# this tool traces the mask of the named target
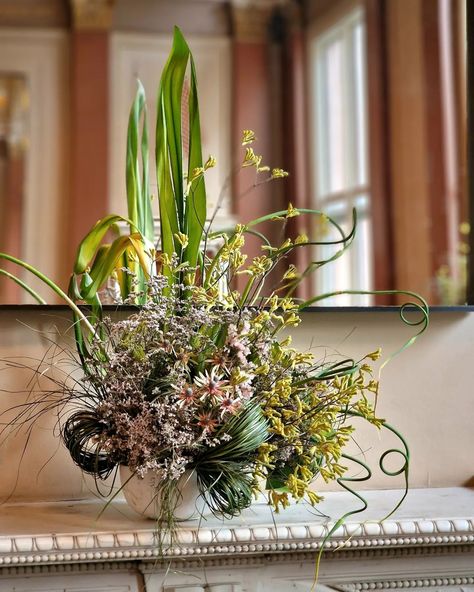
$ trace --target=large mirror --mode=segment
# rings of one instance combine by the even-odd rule
[[[301,289],[302,296],[338,291],[410,290],[421,293],[432,305],[455,305],[467,303],[470,216],[468,205],[466,0],[178,0],[103,1],[83,0],[0,0],[0,249],[27,259],[65,285],[77,242],[97,219],[110,211],[125,213],[124,161],[127,115],[137,76],[145,83],[152,120],[157,82],[170,42],[172,25],[181,26],[194,52],[198,70],[205,149],[217,156],[222,168],[208,179],[212,201],[241,157],[240,129],[255,128],[265,160],[289,170],[291,176],[279,185],[265,184],[244,198],[250,179],[240,175],[230,182],[221,214],[223,224],[247,220],[288,205],[320,208],[349,232],[355,207],[358,214],[356,239],[346,254],[317,272]],[[338,295],[319,304],[336,306],[372,306],[398,303],[395,295]],[[290,230],[330,239],[330,226],[301,219]],[[23,292],[0,275],[0,303],[25,302]],[[330,256],[333,251],[326,247],[313,250],[314,259]],[[249,254],[256,254],[257,245],[249,243]],[[296,256],[293,262],[300,266],[308,262]]]

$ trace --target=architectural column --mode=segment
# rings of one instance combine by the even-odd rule
[[[272,118],[276,105],[280,98],[276,96],[273,84],[271,50],[269,27],[274,7],[272,2],[262,2],[257,5],[242,1],[235,1],[232,6],[233,28],[234,33],[233,46],[233,119],[232,123],[233,157],[236,173],[233,180],[234,212],[238,221],[245,222],[279,209],[283,206],[281,179],[270,183],[264,183],[250,190],[255,181],[255,168],[239,170],[245,150],[241,145],[242,130],[249,129],[254,131],[258,139],[253,146],[256,154],[263,154],[263,163],[276,167],[282,166],[281,157],[277,148],[281,132],[281,122]],[[272,241],[277,242],[279,238],[279,226],[271,222],[257,229],[262,232]],[[246,251],[250,257],[260,255],[260,241],[253,237],[247,237]],[[262,180],[269,173],[261,173]]]
[[[295,207],[308,208],[313,207],[308,184],[308,149],[309,142],[307,121],[308,107],[306,103],[307,91],[307,52],[301,5],[290,3],[283,12],[285,27],[282,58],[282,119],[284,143],[282,148],[283,166],[290,174],[285,185],[285,204],[292,203]],[[289,232],[293,237],[299,234],[311,235],[311,221],[309,216],[299,216],[289,220]],[[304,247],[296,250],[292,255],[292,262],[300,271],[304,270],[311,260],[310,248]],[[298,297],[309,298],[313,292],[312,285],[313,281],[311,276],[298,287]]]
[[[71,99],[72,103],[71,116],[71,185],[69,218],[69,240],[68,259],[72,264],[77,246],[82,238],[98,219],[108,213],[108,187],[109,95],[109,31],[112,18],[113,0],[71,0],[73,19],[71,58]]]
[[[410,3],[395,0],[387,4],[386,24],[388,83],[390,93],[388,122],[389,128],[390,180],[392,200],[392,213],[396,286],[401,289],[406,286],[426,297],[431,304],[436,304],[439,297],[435,280],[445,265],[450,273],[449,281],[456,287],[459,265],[457,252],[458,216],[455,171],[457,162],[455,121],[456,113],[449,66],[453,49],[451,41],[443,37],[442,24],[449,26],[440,11],[442,3],[432,0],[414,0]]]
[[[391,191],[389,170],[390,164],[389,103],[386,20],[386,3],[379,0],[365,0],[364,6],[366,22],[367,64],[368,136],[369,166],[372,224],[373,289],[378,290],[390,290],[396,287],[393,237],[393,227],[391,219]],[[374,295],[374,304],[381,305],[395,304],[396,297],[388,295]]]

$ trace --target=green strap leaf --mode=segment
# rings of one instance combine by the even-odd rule
[[[162,74],[160,84],[157,107],[156,144],[156,159],[160,214],[161,240],[161,250],[170,257],[175,253],[180,254],[180,245],[174,240],[174,235],[182,230],[184,207],[182,155],[181,126],[181,102],[182,90],[189,51],[185,42],[176,27],[172,49]]]
[[[122,256],[127,250],[138,258],[138,262],[147,278],[149,274],[151,265],[151,257],[147,246],[144,242],[143,237],[138,233],[118,238],[110,245],[101,250],[100,257],[96,258],[89,272],[90,279],[80,292],[82,299],[89,303],[93,303],[97,292],[112,274],[117,266],[118,262],[122,262]]]
[[[206,198],[206,192],[204,176],[202,175],[193,185],[186,201],[185,222],[185,232],[188,237],[188,245],[185,251],[185,259],[191,267],[196,267],[207,215]],[[196,75],[194,61],[190,54],[191,70],[191,81],[189,97],[189,142],[188,179],[191,179],[194,169],[202,167],[202,152],[200,123]]]
[[[10,279],[33,297],[38,303],[43,305],[47,302],[34,290],[22,280],[18,277],[11,273],[5,270],[0,269],[0,274]]]
[[[136,230],[136,226],[131,220],[118,215],[108,215],[97,222],[84,238],[79,245],[76,256],[76,260],[74,266],[74,273],[79,274],[84,273],[89,266],[100,245],[102,240],[108,231],[114,227],[119,222],[125,222],[129,224],[132,229]]]
[[[195,267],[199,258],[200,245],[206,217],[206,197],[204,180],[202,178],[194,182],[189,196],[186,196],[186,189],[184,181],[184,162],[182,130],[182,106],[184,82],[187,69],[190,64],[190,87],[188,101],[189,127],[188,152],[186,156],[188,180],[191,180],[194,169],[202,167],[202,157],[199,113],[195,67],[190,50],[180,30],[176,26],[171,52],[162,74],[157,105],[156,158],[161,228],[161,250],[171,258],[175,253],[181,262]],[[174,236],[180,232],[188,236],[188,243],[183,254],[181,244]],[[165,267],[163,273],[169,277],[171,272]]]
[[[154,241],[154,231],[149,182],[149,158],[146,101],[145,92],[142,83],[138,81],[136,95],[130,111],[127,135],[126,174],[127,201],[129,218],[135,227],[150,241]],[[141,128],[141,119],[144,120]]]

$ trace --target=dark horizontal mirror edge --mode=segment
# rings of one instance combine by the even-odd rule
[[[400,306],[394,305],[388,305],[384,306],[309,306],[300,312],[322,313],[335,312],[350,313],[354,312],[359,313],[383,312],[392,313],[400,311]],[[0,304],[0,313],[8,311],[14,312],[33,311],[38,312],[38,314],[53,312],[62,312],[66,313],[70,310],[67,305],[55,304],[51,305],[33,304]],[[437,306],[429,306],[430,313],[447,312],[474,312],[474,303],[473,305]],[[137,310],[137,307],[126,305],[103,305],[104,313],[118,311],[123,312]],[[408,305],[404,308],[405,312],[417,312],[417,307]],[[88,309],[84,305],[83,309]]]

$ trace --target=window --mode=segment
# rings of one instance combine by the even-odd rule
[[[325,293],[340,290],[372,290],[371,226],[367,126],[366,51],[364,14],[358,7],[328,27],[319,30],[310,37],[310,61],[312,88],[311,102],[312,124],[312,182],[314,206],[333,218],[347,233],[352,225],[352,209],[356,207],[358,219],[356,237],[349,250],[341,257],[323,267],[314,275],[317,293]],[[326,305],[368,305],[372,303],[371,295],[344,295],[330,298],[320,303]],[[337,250],[337,246],[317,247],[317,259],[331,257]],[[324,239],[338,238],[331,230]]]

